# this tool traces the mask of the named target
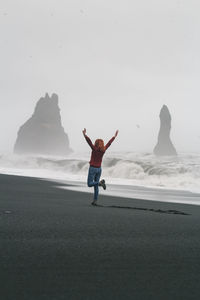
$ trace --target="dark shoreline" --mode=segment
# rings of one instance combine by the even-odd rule
[[[129,199],[109,196],[100,196],[99,203],[103,207],[94,207],[90,205],[92,194],[71,191],[57,188],[59,184],[55,182],[26,177],[7,175],[0,175],[0,295],[2,300],[26,299],[31,300],[89,299],[93,300],[104,299],[160,299],[200,299],[200,206]]]

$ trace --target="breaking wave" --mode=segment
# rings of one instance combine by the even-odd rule
[[[106,179],[108,183],[116,183],[134,185],[153,187],[157,187],[178,189],[194,191],[200,191],[200,155],[194,154],[182,154],[177,157],[169,157],[157,158],[153,155],[148,153],[106,153],[103,163],[103,172],[102,174]],[[65,180],[74,180],[85,181],[88,169],[89,154],[83,154],[72,154],[66,158],[60,157],[30,156],[6,155],[0,155],[0,172],[5,173],[34,176],[40,177],[57,178]]]

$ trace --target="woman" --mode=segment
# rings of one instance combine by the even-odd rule
[[[104,142],[101,138],[96,140],[94,146],[90,138],[86,135],[86,131],[85,127],[83,131],[82,131],[85,138],[92,150],[88,175],[88,179],[87,181],[88,187],[90,187],[94,186],[94,199],[92,203],[92,205],[96,205],[97,203],[98,196],[99,190],[99,186],[102,186],[105,191],[106,187],[105,181],[103,178],[100,182],[101,170],[102,172],[101,165],[103,156],[108,148],[114,140],[118,134],[118,129],[115,134],[105,146],[104,147]]]

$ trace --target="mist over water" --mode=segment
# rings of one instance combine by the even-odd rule
[[[54,0],[17,1],[1,0],[2,5],[0,22],[1,44],[1,71],[0,150],[7,150],[12,151],[19,128],[32,114],[36,103],[45,93],[58,93],[63,125],[69,137],[70,143],[73,150],[87,151],[87,145],[83,145],[81,138],[81,129],[86,127],[91,138],[102,138],[108,141],[116,129],[120,130],[119,141],[112,146],[112,151],[152,151],[156,144],[159,127],[159,112],[163,104],[167,105],[172,116],[172,141],[178,152],[183,151],[200,151],[199,113],[200,105],[199,75],[200,63],[199,55],[200,43],[199,39],[200,23],[199,13],[200,5],[199,1],[149,0],[134,1],[130,0],[118,1],[67,0],[58,2]]]

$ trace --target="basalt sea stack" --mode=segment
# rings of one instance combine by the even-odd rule
[[[172,143],[170,138],[171,124],[171,116],[167,106],[165,105],[164,104],[160,112],[160,129],[158,137],[158,141],[156,146],[154,149],[154,154],[158,156],[172,156],[177,155],[176,149],[175,148]]]
[[[71,152],[69,145],[69,141],[68,136],[65,132],[63,127],[62,127],[60,111],[58,104],[58,96],[53,93],[51,97],[46,93],[45,97],[40,99],[37,103],[33,114],[31,118],[26,121],[25,124],[20,127],[17,138],[14,148],[14,152],[20,154],[37,154],[56,155],[60,155],[65,156]]]

